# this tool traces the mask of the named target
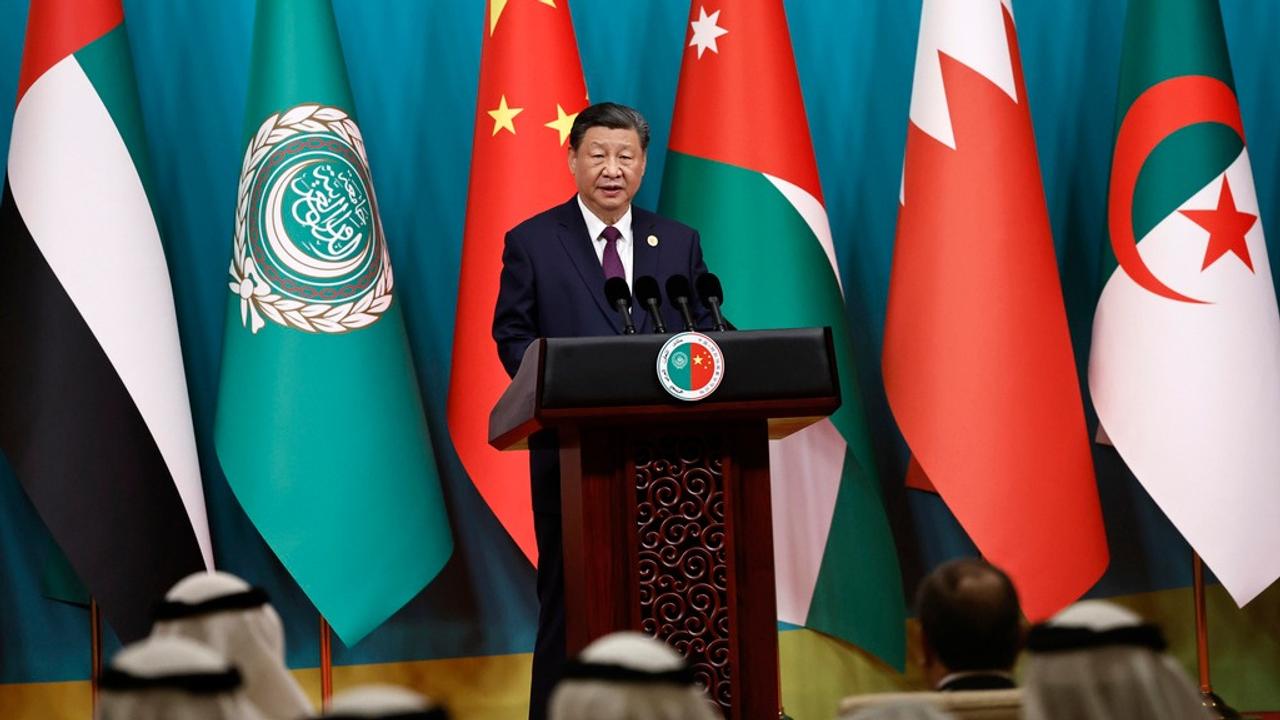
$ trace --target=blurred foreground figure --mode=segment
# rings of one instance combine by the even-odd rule
[[[235,576],[224,572],[200,572],[184,578],[167,593],[164,602],[157,608],[152,637],[181,637],[196,640],[218,652],[241,671],[244,677],[246,694],[262,716],[271,720],[295,720],[313,713],[313,707],[285,665],[285,642],[281,618],[269,603],[266,593]]]
[[[96,715],[97,720],[261,720],[261,716],[241,690],[241,674],[216,652],[193,641],[175,637],[161,638],[152,637],[126,647],[117,654],[101,678],[99,699]]]
[[[577,658],[566,665],[563,677],[552,694],[549,717],[553,720],[715,720],[721,717],[694,678],[681,656],[663,642],[637,632],[618,632],[603,637],[588,645]]]
[[[864,708],[851,715],[849,720],[953,720],[954,716],[926,702],[901,702]]]
[[[425,696],[403,687],[381,684],[368,684],[354,687],[335,694],[328,710],[321,716],[330,720],[340,719],[345,720],[449,720],[449,715],[446,709]]]
[[[1206,720],[1210,717],[1189,677],[1164,651],[1166,643],[1157,625],[1143,623],[1137,615],[1112,603],[1094,600],[1077,603],[1030,631],[1027,646],[1029,657],[1024,678],[1024,717],[1028,720]]]
[[[1010,689],[1015,687],[1012,670],[1023,641],[1022,614],[1017,593],[1009,577],[997,567],[980,558],[964,558],[943,563],[924,579],[917,593],[916,606],[922,634],[923,665],[926,677],[932,688],[941,691],[984,690]]]

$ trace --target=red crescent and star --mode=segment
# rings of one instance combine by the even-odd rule
[[[1139,174],[1146,159],[1161,142],[1180,129],[1198,123],[1217,123],[1231,128],[1243,142],[1243,129],[1237,100],[1231,88],[1221,80],[1205,76],[1189,75],[1176,77],[1158,83],[1142,93],[1129,109],[1118,131],[1111,175],[1108,220],[1113,249],[1120,265],[1137,284],[1152,293],[1177,301],[1191,303],[1206,302],[1185,295],[1164,284],[1144,263],[1137,249],[1132,220],[1133,197]],[[1244,236],[1257,221],[1257,216],[1238,211],[1228,180],[1224,175],[1216,208],[1181,210],[1182,214],[1210,233],[1202,270],[1206,269],[1231,252],[1252,272],[1253,266]]]

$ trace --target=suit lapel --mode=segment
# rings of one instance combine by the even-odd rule
[[[663,247],[660,241],[657,245],[651,245],[648,240],[649,236],[657,237],[654,232],[655,224],[655,215],[632,205],[633,289],[634,280],[646,275],[652,276],[657,279],[661,288],[664,278],[658,277],[660,255]],[[638,333],[644,333],[653,331],[653,324],[648,312],[637,305],[633,299],[634,315]]]
[[[615,331],[621,333],[622,326],[616,312],[609,307],[603,289],[605,280],[603,270],[592,246],[590,237],[575,196],[567,203],[561,206],[558,239],[586,287],[589,294]]]

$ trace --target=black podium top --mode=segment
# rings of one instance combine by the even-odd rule
[[[658,353],[670,335],[645,335],[540,339],[531,344],[514,379],[490,414],[489,443],[500,449],[519,449],[525,438],[538,429],[576,422],[623,424],[668,419],[675,421],[769,419],[771,437],[783,437],[833,412],[840,404],[839,383],[830,328],[822,328],[704,333],[718,344],[724,354],[724,374],[719,388],[706,399],[689,403],[670,396],[660,385],[656,370]]]

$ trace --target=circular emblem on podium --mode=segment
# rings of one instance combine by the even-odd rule
[[[705,335],[695,332],[684,332],[673,335],[662,347],[657,357],[657,373],[660,384],[673,397],[686,401],[699,401],[711,395],[721,383],[724,373],[724,359],[722,351],[712,339]]]
[[[341,109],[307,104],[266,119],[247,148],[239,191],[231,290],[241,296],[241,320],[256,333],[267,319],[288,328],[317,333],[343,333],[373,324],[391,303],[392,274],[362,140],[355,122]]]

